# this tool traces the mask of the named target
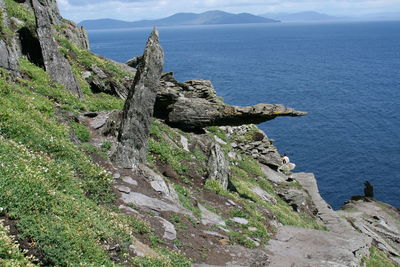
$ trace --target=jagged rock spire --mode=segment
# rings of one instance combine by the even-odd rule
[[[35,13],[37,25],[37,32],[42,52],[45,69],[53,80],[63,85],[74,94],[80,97],[83,97],[79,84],[73,74],[71,66],[66,58],[61,53],[59,50],[58,45],[54,37],[55,35],[55,31],[52,26],[59,23],[58,18],[59,14],[57,9],[56,2],[51,0],[47,1],[43,0],[32,0],[32,6]]]
[[[138,64],[137,71],[133,85],[126,100],[123,112],[123,116],[118,138],[119,144],[117,149],[113,157],[114,162],[118,165],[124,168],[133,168],[139,163],[143,163],[146,161],[147,147],[147,142],[149,135],[151,124],[151,119],[153,115],[155,103],[164,61],[164,55],[163,50],[159,43],[159,35],[157,29],[154,28],[147,42],[143,56]]]

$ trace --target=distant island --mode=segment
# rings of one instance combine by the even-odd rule
[[[340,20],[344,18],[333,16],[326,14],[313,11],[303,11],[305,12],[289,13],[269,13],[261,14],[260,16],[269,18],[279,20],[283,22],[310,22],[325,21],[329,21]]]
[[[234,14],[222,11],[208,11],[200,14],[192,13],[178,13],[165,18],[154,20],[145,20],[130,22],[121,20],[109,19],[85,20],[79,23],[79,26],[82,26],[89,30],[104,29],[131,28],[141,27],[166,26],[195,25],[231,24],[263,23],[276,23],[281,21],[247,13]]]
[[[318,12],[314,11],[302,11],[304,12],[288,13],[269,13],[259,14],[259,16],[281,21],[282,22],[308,22],[312,23],[317,22],[323,22],[346,21],[387,21],[394,20],[392,21],[400,20],[400,13],[398,12],[377,13],[367,14],[348,16],[336,16],[328,14]]]

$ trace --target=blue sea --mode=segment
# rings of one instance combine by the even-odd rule
[[[363,194],[363,182],[367,180],[374,184],[376,198],[400,208],[400,22],[353,22],[349,23],[313,24],[268,24],[172,27],[159,29],[166,58],[165,71],[173,71],[179,80],[200,79],[211,80],[218,93],[227,103],[235,105],[250,105],[258,103],[281,103],[300,110],[308,111],[309,115],[299,118],[279,118],[260,125],[269,137],[276,140],[276,145],[281,153],[287,153],[297,165],[297,171],[312,172],[316,174],[322,196],[336,209],[352,196]],[[92,52],[122,62],[134,56],[142,54],[146,39],[151,29],[128,29],[130,30],[89,31]]]

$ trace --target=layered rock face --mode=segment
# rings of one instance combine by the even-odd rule
[[[134,83],[127,97],[124,108],[121,125],[118,138],[119,144],[113,159],[115,163],[125,168],[132,168],[139,163],[146,162],[147,146],[147,142],[151,125],[151,117],[153,116],[154,106],[156,99],[157,92],[159,89],[159,83],[162,71],[164,58],[163,51],[159,43],[158,31],[155,28],[148,39],[144,54],[137,70]]]
[[[165,118],[168,123],[179,128],[201,128],[209,126],[239,126],[245,124],[256,124],[271,120],[279,116],[302,116],[307,114],[306,112],[298,111],[294,109],[285,107],[284,105],[266,104],[261,104],[245,107],[233,106],[225,104],[217,97],[214,89],[210,81],[198,80],[194,80],[183,83],[178,82],[170,75],[163,75],[162,88],[158,95],[156,106],[156,115]]]
[[[0,67],[4,69],[8,70],[14,73],[18,72],[18,60],[19,56],[18,52],[16,48],[16,43],[15,39],[8,40],[8,41],[4,38],[0,38]],[[9,28],[10,22],[5,9],[5,5],[4,0],[0,0],[0,24],[2,27],[0,30],[0,34],[3,35],[5,30],[5,28]]]
[[[53,80],[63,85],[74,94],[80,97],[83,96],[78,82],[72,72],[71,66],[65,57],[59,51],[57,42],[54,38],[55,34],[52,25],[58,25],[60,20],[58,11],[55,1],[46,1],[32,0],[32,6],[36,16],[37,28],[37,32],[41,48],[45,68]]]

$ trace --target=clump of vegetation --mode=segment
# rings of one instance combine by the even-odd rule
[[[394,262],[389,258],[387,254],[373,246],[372,246],[370,250],[370,256],[369,258],[365,258],[364,261],[366,267],[395,267],[400,266]]]
[[[103,150],[104,151],[109,151],[112,147],[112,142],[108,141],[104,141],[101,145],[101,147]]]
[[[199,208],[194,206],[190,199],[191,198],[191,194],[189,190],[186,188],[180,185],[175,185],[174,188],[176,191],[178,195],[180,201],[183,206],[184,207],[192,212],[193,212],[194,215],[198,217],[201,217],[201,212]]]
[[[90,140],[91,135],[89,129],[84,125],[75,121],[70,123],[70,127],[72,128],[74,134],[78,139],[81,142],[89,142]]]
[[[216,136],[225,142],[228,142],[228,139],[224,131],[219,128],[221,127],[215,126],[210,126],[212,127],[208,127],[207,129],[211,134]]]
[[[124,70],[116,64],[108,60],[99,57],[94,54],[88,50],[82,49],[73,44],[65,38],[61,36],[58,36],[58,43],[62,46],[61,51],[65,56],[67,56],[71,64],[75,65],[75,67],[82,71],[87,70],[95,66],[103,70],[109,77],[117,82],[122,83],[125,76],[131,77],[132,75]]]
[[[30,28],[31,32],[35,32],[36,26],[36,19],[34,14],[32,10],[30,10],[25,6],[16,2],[17,1],[11,0],[4,0],[7,13],[8,17],[14,17],[18,19],[23,22],[25,27]]]
[[[176,172],[180,174],[184,174],[189,168],[185,161],[190,158],[190,154],[187,152],[172,145],[166,141],[156,141],[153,139],[149,139],[149,151],[153,154],[158,156],[159,160],[166,163],[172,167]]]
[[[21,71],[26,75],[28,79],[20,80],[19,81],[24,87],[28,87],[35,92],[52,100],[61,106],[62,109],[74,112],[85,111],[96,111],[105,110],[122,109],[123,105],[123,100],[103,93],[97,94],[90,93],[85,95],[84,99],[80,99],[69,92],[61,85],[52,81],[47,73],[42,69],[33,64],[26,59],[21,59],[19,66]]]
[[[35,266],[30,262],[34,259],[25,257],[23,253],[22,254],[18,245],[12,238],[8,236],[8,229],[3,226],[0,220],[0,266],[11,267],[31,267]]]
[[[216,180],[214,180],[208,179],[205,184],[204,187],[209,190],[217,194],[223,195],[227,193],[227,191],[223,189],[222,185]]]
[[[143,267],[190,267],[191,265],[191,260],[188,259],[182,256],[181,254],[163,249],[159,249],[157,250],[162,256],[158,258],[146,257],[138,257],[134,258],[131,262],[134,266]]]

